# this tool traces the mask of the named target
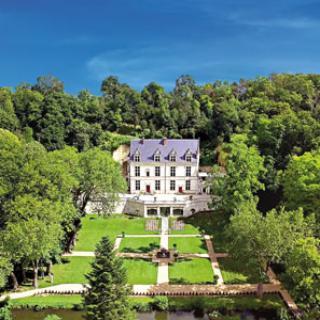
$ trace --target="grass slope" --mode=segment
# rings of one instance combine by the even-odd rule
[[[169,248],[173,248],[174,243],[175,244],[177,245],[177,249],[179,253],[207,253],[207,248],[205,242],[202,238],[170,238],[169,236]]]
[[[127,269],[128,283],[132,285],[135,284],[156,284],[157,274],[157,265],[149,261],[148,261],[141,259],[124,259],[124,265]]]
[[[196,258],[194,259],[183,259],[179,260],[172,265],[169,266],[169,279],[170,283],[189,284],[213,283],[213,273],[210,261],[208,259],[200,258]]]
[[[121,252],[142,253],[146,253],[150,252],[155,249],[160,247],[160,238],[154,237],[149,237],[147,238],[126,238],[122,239],[121,244],[119,250]]]
[[[54,285],[61,284],[70,284],[77,283],[82,284],[87,283],[85,276],[85,274],[89,273],[91,269],[91,263],[94,259],[91,257],[68,257],[63,259],[61,264],[55,264],[52,269],[54,276]],[[40,281],[40,287],[46,287],[52,285],[48,277]]]
[[[159,232],[153,231],[146,231],[145,228],[146,219],[142,218],[134,218],[123,215],[114,215],[110,217],[106,218],[100,217],[96,215],[88,215],[82,219],[82,227],[79,232],[78,236],[78,240],[76,245],[75,250],[80,251],[94,251],[96,245],[103,236],[108,236],[113,242],[117,236],[124,232],[127,234],[156,234]]]
[[[218,261],[222,274],[225,284],[233,284],[252,283],[267,282],[267,277],[261,277],[258,267],[245,267],[237,261],[231,258],[220,258]]]

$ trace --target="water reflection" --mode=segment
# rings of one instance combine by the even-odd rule
[[[171,313],[163,312],[143,313],[138,315],[138,319],[141,320],[182,320],[180,319],[187,320],[196,320],[194,319],[201,320],[206,320],[209,318],[202,313],[204,312],[184,312],[178,311],[176,312],[169,312]]]
[[[38,312],[30,310],[14,310],[13,315],[13,320],[42,320],[49,314],[54,314],[58,315],[61,319],[66,320],[83,320],[83,313],[78,311],[66,310],[53,310],[47,309],[49,310],[38,311]],[[204,315],[202,311],[186,312],[178,311],[176,312],[155,312],[141,313],[137,315],[137,320],[207,320],[209,319],[207,315]],[[269,311],[256,311],[252,312],[248,311],[242,312],[232,312],[233,319],[250,320],[277,320],[278,318],[275,311]],[[222,316],[218,319],[229,319],[231,318]]]

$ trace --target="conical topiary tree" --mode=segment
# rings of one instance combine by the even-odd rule
[[[117,320],[128,320],[134,319],[132,311],[130,309],[128,301],[128,295],[130,292],[130,288],[127,284],[127,275],[121,259],[116,257],[113,251],[113,246],[110,240],[106,237],[104,237],[97,246],[95,259],[92,265],[92,271],[86,276],[89,281],[90,288],[88,290],[84,295],[85,319],[90,320],[108,320],[112,319]]]

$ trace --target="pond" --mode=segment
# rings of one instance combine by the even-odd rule
[[[68,310],[49,310],[38,311],[26,310],[14,310],[13,315],[13,320],[43,320],[47,314],[55,314],[59,316],[64,320],[83,320],[82,316],[83,312]],[[146,313],[141,313],[137,314],[137,320],[208,320],[208,317],[202,313],[196,312],[150,312]],[[231,314],[235,317],[224,317],[219,319],[260,320],[276,320],[278,319],[274,311],[262,312],[247,312],[233,313]]]

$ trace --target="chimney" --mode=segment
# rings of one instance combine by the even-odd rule
[[[140,143],[140,144],[144,144],[144,138],[141,138]]]
[[[168,140],[165,136],[162,141],[163,146],[164,145],[167,145]]]

